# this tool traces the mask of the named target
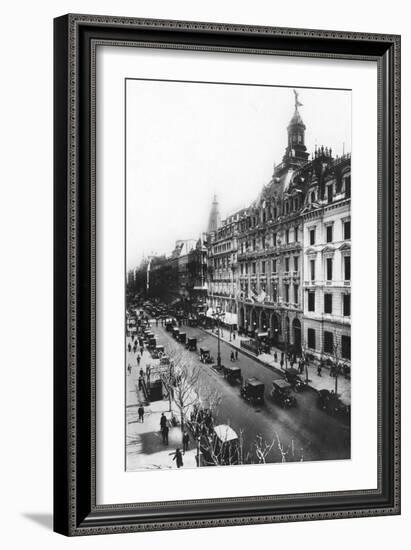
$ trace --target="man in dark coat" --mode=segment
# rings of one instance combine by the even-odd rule
[[[179,448],[177,448],[174,454],[173,461],[176,460],[177,469],[183,466],[183,459],[182,454]]]
[[[141,404],[138,409],[138,412],[139,422],[142,421],[140,422],[144,423],[144,408]]]

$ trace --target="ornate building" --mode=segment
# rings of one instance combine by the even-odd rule
[[[281,164],[275,166],[273,176],[253,204],[222,222],[216,231],[212,232],[209,239],[208,269],[209,277],[209,306],[214,309],[218,303],[225,311],[236,311],[239,330],[249,335],[267,336],[273,344],[300,352],[303,347],[317,357],[326,355],[337,346],[342,357],[350,359],[350,155],[333,158],[331,149],[321,147],[309,158],[305,143],[305,126],[299,111],[298,95],[295,91],[295,110],[287,129],[287,144]]]
[[[223,221],[216,230],[210,233],[208,237],[208,256],[207,260],[208,268],[208,302],[209,310],[208,315],[211,316],[218,304],[224,313],[224,322],[226,325],[237,326],[238,322],[237,315],[237,303],[236,303],[238,291],[237,274],[237,242],[238,226],[242,211],[240,211],[230,216]]]

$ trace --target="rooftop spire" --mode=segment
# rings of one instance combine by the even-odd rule
[[[220,223],[219,205],[218,202],[217,197],[215,194],[214,196],[210,213],[207,231],[209,233],[216,231]]]

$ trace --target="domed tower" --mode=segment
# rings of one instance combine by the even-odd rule
[[[287,128],[288,136],[288,142],[284,156],[283,161],[289,165],[297,167],[307,161],[309,154],[306,150],[305,141],[305,131],[306,127],[302,119],[298,108],[303,104],[299,102],[297,90],[293,90],[295,98],[295,109],[294,114]]]
[[[215,232],[220,224],[220,220],[219,207],[216,194],[214,197],[210,213],[208,225],[207,229],[207,233],[210,233]]]

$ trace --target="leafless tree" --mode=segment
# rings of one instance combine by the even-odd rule
[[[254,443],[256,455],[257,457],[258,463],[266,464],[266,459],[269,454],[273,448],[275,441],[275,437],[270,443],[264,440],[261,435],[257,435]]]

